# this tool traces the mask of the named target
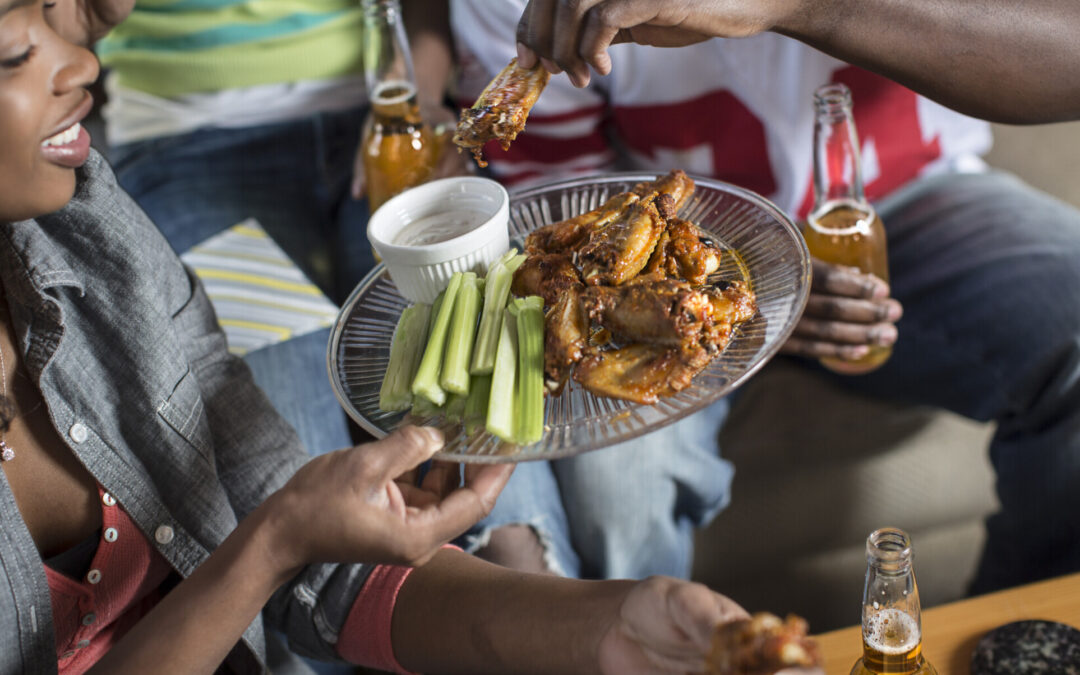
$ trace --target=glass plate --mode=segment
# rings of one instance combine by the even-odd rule
[[[508,445],[483,431],[468,437],[459,425],[439,420],[418,421],[404,413],[387,413],[378,409],[379,392],[397,320],[406,304],[380,263],[358,285],[340,311],[328,348],[328,367],[335,394],[350,417],[378,438],[406,423],[420,423],[438,427],[446,434],[446,445],[437,458],[463,462],[490,463],[548,459],[570,456],[628,440],[676,421],[711,404],[740,385],[774,355],[791,332],[807,301],[810,283],[810,257],[800,232],[787,216],[773,204],[754,193],[720,181],[695,177],[696,190],[679,215],[696,223],[725,250],[721,267],[711,280],[745,278],[757,297],[758,314],[740,327],[726,349],[694,378],[692,386],[651,406],[594,396],[571,379],[559,397],[547,397],[545,434],[539,442],[526,446]],[[630,189],[638,182],[655,180],[656,174],[620,173],[547,183],[511,194],[510,244],[522,249],[525,235],[532,229],[595,209],[610,196]]]

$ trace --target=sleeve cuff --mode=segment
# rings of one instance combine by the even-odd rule
[[[395,565],[377,565],[372,571],[357,596],[342,627],[337,646],[338,655],[349,662],[396,673],[410,675],[410,671],[403,668],[394,657],[391,635],[391,628],[393,613],[400,588],[415,568]],[[452,545],[446,545],[442,548],[460,549]]]

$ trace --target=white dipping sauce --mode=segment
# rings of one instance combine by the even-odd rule
[[[483,210],[458,208],[451,211],[430,214],[408,224],[397,233],[391,243],[401,246],[419,246],[440,243],[468,233],[488,219],[489,214]]]

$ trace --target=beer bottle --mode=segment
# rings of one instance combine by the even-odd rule
[[[814,95],[815,120],[813,173],[815,202],[802,229],[810,254],[825,262],[854,267],[888,281],[885,229],[881,220],[864,195],[860,163],[859,144],[853,117],[850,91],[844,84],[830,84],[818,88]],[[855,374],[868,372],[882,365],[891,355],[891,346],[872,345],[868,354],[857,361],[832,358],[820,359],[823,365],[838,373]]]
[[[920,601],[912,565],[912,549],[910,539],[904,531],[894,528],[885,528],[874,531],[868,538],[866,547],[868,564],[863,594],[862,621],[863,656],[852,666],[851,675],[877,675],[892,674],[915,675],[937,675],[937,671],[922,655],[921,614]]]
[[[401,13],[399,0],[362,0],[364,16],[363,29],[363,61],[371,108],[365,123],[362,142],[363,162],[370,213],[391,197],[428,179],[438,159],[440,141],[428,125],[423,123],[419,109],[413,66]]]

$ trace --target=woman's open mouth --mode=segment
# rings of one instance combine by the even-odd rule
[[[65,167],[72,168],[79,168],[88,158],[90,146],[90,137],[80,123],[76,123],[64,130],[42,141],[41,146],[42,152],[48,160]]]

